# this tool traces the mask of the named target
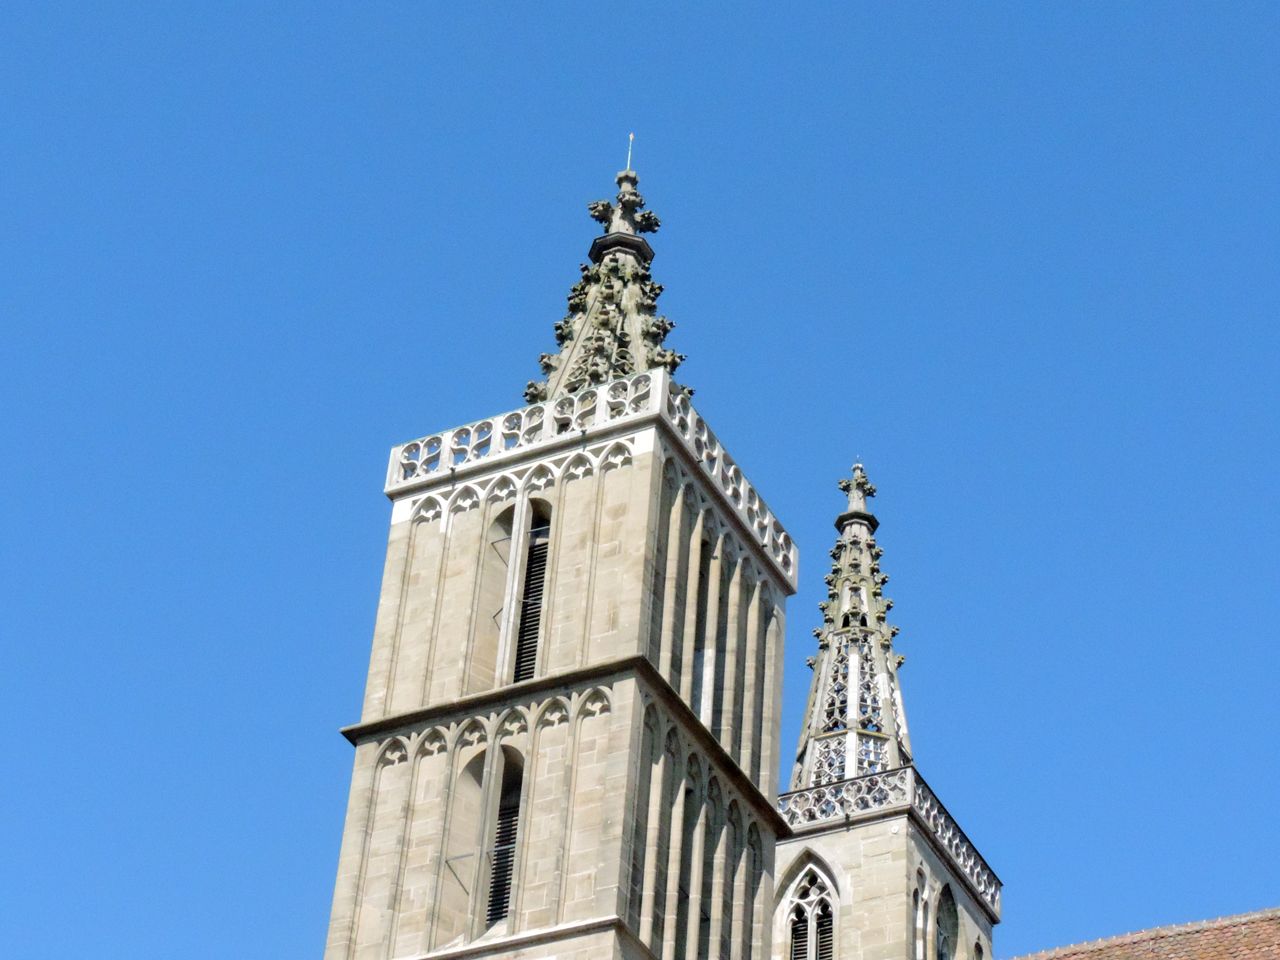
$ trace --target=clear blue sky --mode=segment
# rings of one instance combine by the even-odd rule
[[[390,510],[380,491],[388,447],[412,436],[518,406],[595,229],[583,205],[609,193],[633,129],[643,192],[664,221],[654,265],[697,403],[801,545],[803,586],[790,608],[784,748],[794,745],[839,477],[860,454],[874,479],[919,766],[1007,884],[997,955],[1277,904],[1277,475],[1280,7],[1272,3],[673,5],[364,3],[6,3],[0,43],[0,315],[4,330],[0,697],[8,729],[0,938],[9,957],[317,958],[325,931],[353,751],[336,730],[358,716]]]

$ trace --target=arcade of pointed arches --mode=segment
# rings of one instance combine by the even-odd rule
[[[377,751],[366,771],[375,798],[355,836],[362,838],[354,881],[360,894],[352,921],[353,943],[383,943],[386,957],[429,951],[515,931],[514,918],[535,875],[523,855],[530,838],[525,826],[547,800],[560,810],[568,809],[557,790],[543,796],[542,785],[572,782],[575,802],[601,789],[600,773],[572,775],[582,764],[580,744],[598,739],[613,705],[609,687],[587,686],[563,695],[552,695],[489,714],[429,725],[370,744]],[[572,862],[579,871],[592,852],[562,812],[553,829],[561,839],[565,857],[549,879],[538,878],[547,888],[543,893],[557,918],[571,919],[567,869]],[[370,837],[395,834],[402,869],[388,874],[370,860]],[[413,888],[431,890],[425,914],[411,909]],[[391,909],[364,909],[366,903],[386,903]]]

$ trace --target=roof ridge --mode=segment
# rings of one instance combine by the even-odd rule
[[[1046,960],[1075,953],[1091,952],[1122,943],[1160,939],[1201,930],[1242,925],[1272,918],[1280,920],[1280,906],[1255,911],[1177,924],[1164,925],[1054,948],[1020,956],[1014,960]]]

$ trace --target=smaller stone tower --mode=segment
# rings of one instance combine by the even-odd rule
[[[879,523],[866,504],[876,493],[861,464],[855,464],[852,477],[839,482],[849,501],[836,520],[838,535],[827,576],[828,598],[821,605],[823,624],[814,631],[820,649],[810,661],[814,674],[789,792],[779,797],[779,807],[793,831],[777,845],[777,893],[773,932],[773,956],[782,960],[957,960],[980,960],[991,955],[991,932],[1000,915],[1000,882],[915,769],[898,674],[903,660],[892,647],[897,630],[886,622],[893,603],[882,591],[889,579],[880,566],[882,551],[874,538]]]

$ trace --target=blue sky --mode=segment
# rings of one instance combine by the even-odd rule
[[[389,515],[380,487],[391,444],[518,405],[595,229],[583,205],[609,193],[632,129],[643,192],[663,220],[654,267],[697,405],[800,543],[803,586],[790,605],[784,750],[794,745],[839,478],[860,455],[874,480],[919,766],[1007,884],[997,955],[1277,904],[1277,769],[1277,452],[1280,9],[1273,4],[529,5],[525,8],[425,3],[117,4],[6,4],[1,39],[0,315],[4,330],[0,697],[10,734],[0,813],[8,827],[0,935],[11,957],[318,957],[325,931],[352,754],[336,728],[357,719]]]

